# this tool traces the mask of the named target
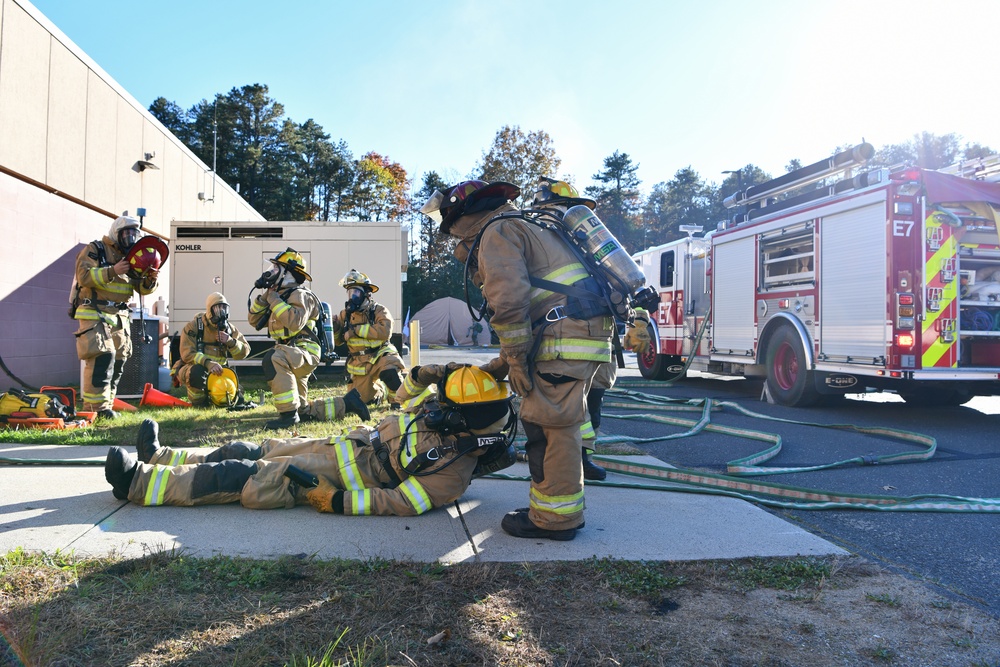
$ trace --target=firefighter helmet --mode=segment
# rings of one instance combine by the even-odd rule
[[[231,407],[236,404],[238,393],[238,379],[233,369],[224,367],[221,375],[209,374],[207,380],[207,390],[209,398],[212,404],[218,407]]]
[[[310,275],[307,271],[307,266],[303,256],[292,248],[287,248],[285,252],[279,253],[275,258],[268,260],[273,264],[283,267],[296,273],[304,278],[304,280],[312,280]]]
[[[568,207],[581,204],[585,205],[593,211],[596,207],[596,202],[592,199],[580,197],[578,190],[568,182],[549,177],[542,177],[537,185],[532,204],[534,206],[561,205]]]
[[[511,201],[520,195],[520,189],[515,185],[500,181],[491,183],[481,180],[468,180],[443,190],[436,190],[427,202],[421,207],[420,212],[426,215],[439,224],[441,233],[448,233],[455,221],[465,214],[477,212],[476,204],[490,198],[501,197]]]
[[[109,236],[123,253],[127,253],[139,239],[141,235],[139,220],[126,215],[122,215],[115,219],[112,224],[109,231]]]
[[[150,269],[157,270],[162,266],[169,254],[169,249],[164,241],[154,236],[143,236],[127,251],[125,258],[129,263],[129,269],[132,274],[141,278]]]
[[[506,384],[495,379],[493,375],[475,366],[469,365],[464,365],[449,373],[445,382],[445,396],[449,402],[461,405],[481,404],[499,401],[505,401],[511,398],[510,392]]]
[[[352,288],[357,287],[367,292],[373,293],[378,291],[379,287],[371,282],[367,275],[354,269],[350,269],[339,282],[340,287],[350,290]]]

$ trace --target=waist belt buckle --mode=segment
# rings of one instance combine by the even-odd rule
[[[568,318],[564,306],[556,306],[549,310],[545,317],[545,321],[551,323],[552,323]]]

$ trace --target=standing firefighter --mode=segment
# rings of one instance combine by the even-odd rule
[[[600,365],[586,397],[587,409],[589,418],[581,428],[583,443],[582,455],[584,478],[588,480],[604,480],[607,474],[605,470],[591,461],[588,454],[594,450],[598,431],[602,421],[602,413],[603,401],[606,391],[614,386],[617,376],[617,365],[613,360]],[[532,209],[548,211],[561,217],[571,206],[584,205],[592,210],[596,208],[596,202],[592,199],[581,197],[575,187],[564,181],[549,177],[542,177],[533,196]],[[636,311],[636,320],[640,325],[636,327],[630,325],[627,330],[624,348],[642,354],[649,348],[649,335],[647,330],[648,316],[644,311]],[[641,338],[646,341],[644,345],[640,342]]]
[[[230,307],[223,293],[215,292],[206,297],[206,312],[197,314],[183,329],[180,340],[180,359],[176,365],[175,380],[186,388],[188,401],[196,406],[205,407],[209,402],[219,407],[228,407],[236,403],[238,384],[234,372],[224,373],[228,366],[228,358],[243,359],[249,355],[250,346],[243,335],[229,322]],[[220,377],[230,374],[229,382],[212,382],[214,392],[208,393],[210,376]]]
[[[500,339],[500,366],[505,366],[512,389],[521,396],[521,416],[527,440],[526,449],[531,477],[530,507],[508,513],[500,525],[506,532],[517,537],[571,540],[584,522],[584,500],[581,427],[587,416],[585,396],[599,364],[611,360],[612,317],[587,302],[536,286],[537,280],[585,289],[590,276],[566,242],[555,233],[527,222],[510,202],[521,193],[516,186],[501,182],[468,181],[434,194],[420,211],[440,222],[440,230],[461,240],[454,251],[457,259],[467,265],[474,282],[480,286],[492,315],[489,323]]]
[[[506,386],[478,368],[458,364],[424,367],[421,380],[445,387],[438,397],[419,381],[409,386],[428,401],[420,413],[389,415],[375,427],[360,427],[343,436],[318,439],[299,438],[266,440],[260,445],[234,441],[207,454],[199,450],[182,450],[159,446],[157,424],[149,419],[141,424],[137,440],[138,462],[120,446],[109,449],[104,470],[115,496],[143,506],[170,505],[188,506],[237,502],[254,509],[286,508],[308,503],[321,512],[354,515],[417,515],[457,500],[476,476],[501,469],[514,462],[513,441],[516,418]]]
[[[142,235],[139,220],[121,215],[112,223],[108,235],[87,245],[77,257],[70,315],[80,323],[75,334],[77,355],[84,363],[81,391],[85,411],[96,411],[101,418],[112,419],[116,417],[113,406],[125,363],[132,353],[129,302],[135,292],[146,296],[157,289],[158,260],[139,273],[126,256]]]
[[[316,324],[321,315],[321,301],[311,290],[303,286],[304,282],[311,279],[302,256],[291,247],[270,260],[272,269],[263,273],[253,287],[266,290],[255,297],[249,308],[248,322],[259,331],[266,325],[269,336],[275,341],[275,346],[262,357],[263,375],[268,382],[279,417],[266,423],[268,429],[288,428],[300,422],[298,410],[308,411],[308,379],[320,362],[321,347]]]
[[[368,404],[380,402],[400,387],[405,366],[395,346],[389,342],[392,332],[392,315],[385,306],[373,300],[371,295],[380,289],[364,273],[351,269],[340,281],[339,285],[347,290],[347,299],[344,310],[332,319],[336,345],[346,345],[349,351],[346,366],[351,392],[359,395],[362,402]]]

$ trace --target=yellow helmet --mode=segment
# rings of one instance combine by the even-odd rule
[[[354,269],[350,269],[340,281],[339,285],[347,290],[353,287],[358,287],[373,293],[378,291],[379,287],[371,282],[367,275]]]
[[[445,396],[449,402],[461,405],[488,403],[510,399],[511,395],[506,383],[498,381],[489,373],[475,366],[465,365],[448,374],[445,384]]]
[[[299,274],[306,280],[313,280],[307,271],[306,262],[301,254],[291,248],[286,248],[288,249],[269,261],[276,265],[282,266]]]
[[[224,367],[221,375],[209,374],[207,380],[207,389],[210,401],[214,405],[218,407],[231,407],[236,404],[238,393],[238,380],[234,370]]]

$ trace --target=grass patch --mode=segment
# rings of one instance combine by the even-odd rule
[[[887,593],[879,593],[875,594],[871,593],[866,593],[865,598],[870,601],[890,607],[900,607],[901,602],[898,598]]]
[[[767,588],[788,591],[795,591],[805,588],[820,588],[831,575],[831,566],[827,560],[818,558],[769,559],[754,558],[735,562],[729,567],[729,577],[745,590],[760,588]]]
[[[616,591],[632,596],[648,598],[661,594],[665,591],[682,586],[685,582],[683,576],[670,574],[670,564],[661,562],[651,563],[644,561],[628,561],[610,558],[594,558],[587,562],[589,566],[605,585]]]

